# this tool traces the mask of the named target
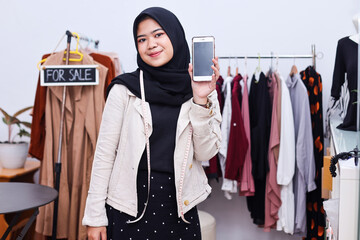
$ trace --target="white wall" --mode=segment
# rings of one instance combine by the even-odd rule
[[[132,37],[132,23],[137,14],[143,9],[150,6],[162,6],[174,12],[183,24],[189,44],[193,35],[214,35],[216,39],[216,55],[223,56],[269,54],[311,54],[311,44],[316,44],[316,49],[324,54],[323,59],[317,59],[317,69],[323,78],[323,98],[325,107],[330,92],[337,40],[355,32],[351,17],[360,11],[360,4],[358,0],[319,0],[315,1],[307,0],[298,1],[280,0],[268,1],[264,0],[242,1],[230,0],[226,1],[200,0],[163,1],[159,0],[119,1],[101,0],[73,1],[69,0],[57,1],[35,0],[31,1],[19,0],[10,1],[0,0],[0,106],[11,113],[23,107],[33,105],[38,75],[36,64],[44,53],[51,52],[67,29],[100,40],[100,50],[118,52],[126,72],[136,69],[136,58],[134,44]],[[230,202],[218,198],[213,206],[207,207],[217,209],[221,203],[242,211],[244,202],[240,199]],[[234,236],[238,231],[239,227],[225,220],[225,226],[219,236],[226,233]],[[290,70],[293,60],[279,60],[279,70],[284,77]],[[259,229],[240,228],[254,234],[253,239],[266,239],[265,236],[281,239],[277,235],[267,234],[256,235]],[[300,71],[312,62],[308,60],[295,60]],[[247,73],[254,71],[257,61],[249,59]],[[221,60],[221,73],[225,75],[229,60]],[[7,132],[2,123],[0,129],[0,140],[5,140]],[[229,218],[244,217],[237,211],[229,211]],[[261,64],[263,70],[267,70],[270,62],[262,59]],[[244,235],[225,239],[249,239],[248,235]],[[240,73],[244,71],[244,62],[239,60]],[[66,48],[64,39],[59,49]],[[230,61],[231,66],[235,67],[236,61]],[[31,118],[24,116],[23,120]]]
[[[324,52],[324,58],[317,61],[317,71],[323,75],[324,101],[327,101],[330,91],[337,40],[344,36],[355,34],[355,29],[351,19],[354,14],[360,11],[360,5],[357,0],[331,1],[323,0],[313,1],[309,0],[297,1],[276,0],[270,1],[261,0],[249,1],[240,1],[230,0],[226,1],[202,0],[163,1],[159,0],[147,1],[112,1],[108,0],[98,1],[93,0],[83,1],[48,1],[44,0],[22,1],[18,0],[12,1],[0,0],[0,84],[0,106],[11,113],[23,107],[33,104],[37,81],[38,72],[36,64],[44,53],[48,53],[53,50],[67,29],[81,33],[100,41],[100,50],[118,52],[125,70],[132,71],[136,68],[136,57],[132,33],[132,23],[137,14],[143,9],[150,6],[162,6],[171,10],[176,14],[184,26],[189,44],[192,36],[210,34],[216,36],[216,55],[223,56],[269,54],[273,52],[277,54],[311,54],[311,44],[316,44],[317,51]],[[279,60],[279,70],[285,76],[290,70],[293,60]],[[299,60],[295,61],[300,70],[311,64],[311,60]],[[248,73],[253,72],[257,64],[257,60],[248,60]],[[229,60],[221,60],[221,73],[225,75]],[[2,123],[0,129],[0,140],[5,140],[7,131]],[[263,70],[267,70],[270,62],[262,59],[261,64]],[[244,70],[243,60],[239,60],[240,73]],[[64,39],[59,49],[66,48]],[[233,67],[237,64],[234,59],[230,63]]]

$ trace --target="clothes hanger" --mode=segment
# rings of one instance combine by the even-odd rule
[[[259,52],[258,55],[258,65],[255,70],[254,74],[256,79],[258,79],[254,82],[258,83],[260,79],[259,78],[261,71],[262,73],[260,62],[261,58]]]
[[[236,56],[236,72],[235,76],[236,76],[240,73],[238,71],[239,69],[238,64],[238,60]]]
[[[258,65],[255,70],[254,74],[258,72],[261,72],[260,60],[261,58],[259,53],[258,56]]]
[[[77,42],[76,46],[76,50],[74,51],[70,51],[70,54],[74,54],[80,56],[80,58],[69,58],[69,61],[78,62],[82,61],[84,55],[80,52],[78,50],[80,38],[78,33],[74,32],[72,32],[72,35],[76,36]],[[40,71],[40,65],[46,61],[48,59],[46,58],[38,62],[37,67]],[[66,61],[66,58],[63,58],[64,61]],[[66,50],[65,49],[64,54],[66,54]]]
[[[274,71],[273,62],[273,52],[271,52],[271,64],[268,71],[266,75],[269,77],[268,80],[271,81],[270,77]]]
[[[80,56],[80,58],[70,58],[69,61],[78,62],[82,61],[84,55],[80,52],[78,50],[80,38],[78,33],[74,32],[71,33],[76,36],[77,40],[76,49],[75,51],[70,51],[70,54],[75,54]],[[63,58],[64,61],[66,61],[66,58]],[[65,49],[64,54],[66,54],[66,50]]]
[[[230,56],[229,59],[227,72],[227,76],[229,77],[232,76],[231,73],[230,59]]]
[[[245,65],[244,74],[246,77],[247,73],[247,56],[245,56],[244,65]]]
[[[86,38],[87,44],[86,49],[90,48],[90,44],[92,41],[92,39],[90,38]]]
[[[298,71],[298,70],[295,64],[295,56],[294,58],[294,62],[289,75],[291,76],[289,77],[292,77],[299,72]]]

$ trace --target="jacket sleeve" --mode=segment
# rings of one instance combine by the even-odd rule
[[[126,88],[121,85],[115,85],[111,90],[107,99],[103,113],[99,134],[96,147],[92,169],[90,184],[82,224],[89,226],[108,226],[108,220],[106,215],[105,202],[107,195],[108,186],[115,159],[120,136],[124,114],[127,105],[126,96]]]
[[[217,93],[215,90],[207,97],[211,103],[211,107],[208,109],[203,107],[196,104],[191,99],[192,105],[189,114],[190,121],[192,125],[193,129],[193,136],[194,156],[196,160],[202,161],[206,161],[210,159],[217,154],[220,148],[221,144],[221,136],[220,125],[222,120],[221,116],[219,103],[217,97]]]

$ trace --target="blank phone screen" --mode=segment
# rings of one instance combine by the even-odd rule
[[[194,76],[211,76],[213,73],[213,69],[212,71],[211,67],[213,64],[212,60],[213,56],[213,42],[194,42],[194,54],[193,58],[194,62]]]

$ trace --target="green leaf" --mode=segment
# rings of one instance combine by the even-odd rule
[[[29,128],[31,128],[31,123],[30,122],[26,122],[23,121],[19,122],[19,123]]]
[[[3,114],[5,119],[5,123],[8,124],[10,123],[11,116],[1,108],[0,109],[0,110]]]
[[[20,122],[20,120],[15,117],[11,117],[10,122],[10,124],[19,124]]]
[[[18,135],[18,136],[22,137],[23,136],[30,136],[30,133],[26,131],[27,130],[21,128],[21,125],[26,127],[31,128],[31,123],[29,122],[21,121],[16,117],[19,115],[33,108],[32,105],[31,107],[27,107],[22,109],[18,111],[12,116],[10,115],[5,111],[1,108],[0,109],[0,110],[4,116],[2,119],[5,124],[8,125],[9,129],[9,141],[11,141],[11,133],[12,125],[16,124],[19,128],[19,130],[17,134],[14,137]]]
[[[20,129],[19,133],[18,134],[20,137],[25,136],[26,136],[30,137],[30,133],[28,132],[24,129]]]
[[[33,108],[33,106],[29,106],[31,107],[27,107],[20,110],[13,115],[13,117],[16,117],[22,113],[28,110]]]

